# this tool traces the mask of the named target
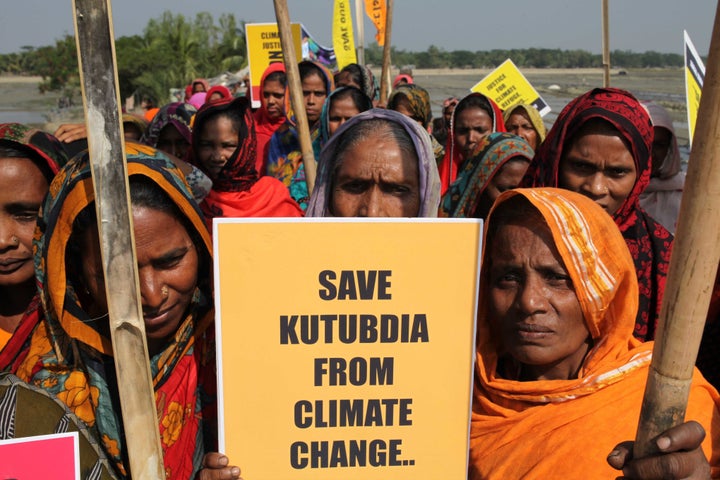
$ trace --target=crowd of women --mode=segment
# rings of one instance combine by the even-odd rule
[[[490,98],[478,93],[443,101],[443,116],[433,122],[429,93],[406,75],[397,78],[386,105],[380,105],[377,84],[369,68],[353,64],[334,75],[321,65],[304,60],[298,68],[317,169],[314,190],[309,190],[298,134],[296,113],[290,108],[284,66],[272,63],[261,79],[262,106],[254,112],[248,99],[198,79],[188,85],[185,101],[166,104],[142,118],[127,113],[123,118],[142,305],[167,479],[239,478],[240,469],[217,451],[211,224],[214,217],[472,217],[486,220],[479,298],[477,350],[469,459],[469,478],[613,478],[621,469],[627,478],[720,478],[720,406],[716,349],[720,312],[720,294],[713,297],[701,354],[694,379],[685,422],[657,438],[657,456],[635,460],[626,441],[634,437],[665,285],[683,180],[677,143],[669,115],[657,104],[639,102],[629,91],[595,88],[568,103],[548,132],[535,107],[520,103],[503,112]],[[109,325],[84,125],[62,125],[53,135],[17,123],[0,126],[0,368],[67,407],[73,421],[87,429],[96,441],[95,452],[109,478],[130,478]]]

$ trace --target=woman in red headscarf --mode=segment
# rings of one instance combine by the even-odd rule
[[[286,119],[285,112],[285,100],[287,81],[284,64],[280,61],[269,65],[261,77],[260,88],[260,94],[261,106],[254,114],[257,143],[257,151],[256,170],[261,175],[265,174],[267,166],[268,146],[271,138],[275,131],[282,126]]]
[[[225,99],[203,105],[195,117],[192,146],[193,162],[214,181],[212,190],[200,205],[209,222],[215,217],[302,217],[302,210],[290,197],[287,189],[279,180],[266,176],[260,177],[255,167],[256,155],[256,140],[253,116],[247,99],[243,97],[234,99]]]
[[[482,138],[493,132],[506,132],[501,109],[490,98],[480,93],[475,92],[466,96],[456,105],[451,118],[444,158],[440,162],[439,167],[441,182],[441,195],[445,194],[449,187],[457,178],[457,174],[465,160],[471,156]]]
[[[625,239],[635,264],[639,286],[639,303],[634,334],[639,340],[653,340],[662,299],[673,240],[673,236],[640,207],[638,199],[649,183],[651,170],[650,160],[653,140],[653,128],[648,113],[630,92],[612,88],[596,88],[578,97],[563,109],[543,143],[539,148],[521,185],[531,187],[559,187],[578,192],[594,200],[612,216]]]

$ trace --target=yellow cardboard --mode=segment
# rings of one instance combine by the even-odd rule
[[[246,34],[246,41],[251,83],[251,93],[252,107],[258,109],[261,105],[261,99],[260,82],[263,74],[271,63],[284,61],[282,48],[278,28],[276,23],[245,24]],[[297,62],[302,61],[302,47],[301,24],[292,22],[291,27]]]
[[[473,368],[481,221],[468,219],[418,219],[362,220],[322,219],[288,220],[216,219],[214,225],[216,310],[219,369],[220,448],[250,479],[466,479]]]
[[[502,111],[506,110],[517,104],[523,103],[532,105],[544,116],[551,111],[550,107],[542,98],[522,73],[510,59],[507,60],[471,88],[471,92],[478,92],[483,94],[495,101]]]

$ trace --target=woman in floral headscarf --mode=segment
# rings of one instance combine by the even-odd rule
[[[191,479],[200,468],[203,454],[216,450],[216,433],[214,336],[211,279],[211,240],[202,216],[181,173],[164,155],[149,147],[127,144],[130,184],[142,302],[166,478]],[[48,197],[43,206],[35,238],[35,266],[45,318],[34,329],[29,348],[22,354],[15,372],[18,377],[46,390],[61,400],[94,431],[120,475],[127,476],[127,460],[107,316],[105,290],[99,256],[92,178],[87,153],[66,165],[51,184]]]
[[[635,263],[639,288],[639,305],[634,335],[641,340],[650,340],[654,337],[663,294],[673,239],[672,235],[639,206],[640,195],[648,185],[651,170],[650,157],[653,135],[652,125],[648,113],[629,92],[612,88],[597,88],[577,97],[564,108],[556,120],[546,139],[537,152],[522,182],[522,186],[533,187],[544,186],[566,188],[583,194],[594,200],[612,216],[624,237]]]

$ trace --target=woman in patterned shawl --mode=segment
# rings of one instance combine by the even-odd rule
[[[33,239],[38,211],[54,175],[67,160],[63,147],[56,138],[49,134],[18,123],[0,124],[0,298],[4,299],[0,303],[0,371],[9,370],[26,343],[30,333],[40,319],[39,298],[34,280],[33,255]]]
[[[166,478],[189,479],[200,469],[204,453],[216,450],[215,359],[211,273],[211,241],[202,216],[180,171],[162,154],[149,147],[127,144],[127,152],[142,302],[165,468]],[[60,399],[95,432],[120,475],[127,476],[127,459],[107,315],[94,208],[94,194],[87,153],[69,163],[56,175],[42,209],[35,238],[35,265],[45,318],[34,330],[29,349],[25,351],[15,373],[20,378],[44,389]]]
[[[673,239],[672,235],[641,208],[638,201],[649,182],[651,170],[650,160],[653,137],[652,125],[648,113],[630,92],[612,88],[596,88],[576,98],[563,109],[535,156],[521,185],[528,187],[561,187],[584,194],[600,205],[612,216],[623,235],[633,258],[637,272],[640,300],[634,335],[641,340],[653,340],[662,299]]]
[[[456,180],[442,198],[439,213],[439,217],[468,217],[485,219],[496,198],[503,192],[518,186],[533,157],[534,152],[524,139],[513,134],[495,132],[481,140],[476,153],[466,160]]]
[[[445,194],[449,187],[456,179],[459,171],[462,167],[464,162],[475,149],[482,138],[493,132],[506,132],[501,110],[489,97],[477,92],[473,92],[460,100],[453,111],[451,119],[444,157],[439,164],[439,170],[441,181],[441,195]]]
[[[294,113],[290,108],[289,95],[286,95],[286,104],[287,120],[272,136],[269,145],[267,163],[267,174],[281,181],[288,189],[292,198],[305,210],[309,195]],[[310,131],[311,141],[315,146],[320,147],[316,140],[320,135],[320,117],[325,99],[334,90],[334,82],[332,74],[321,64],[309,61],[304,61],[299,63],[299,70],[304,94],[304,102]],[[317,150],[313,152],[317,162],[321,151]]]

